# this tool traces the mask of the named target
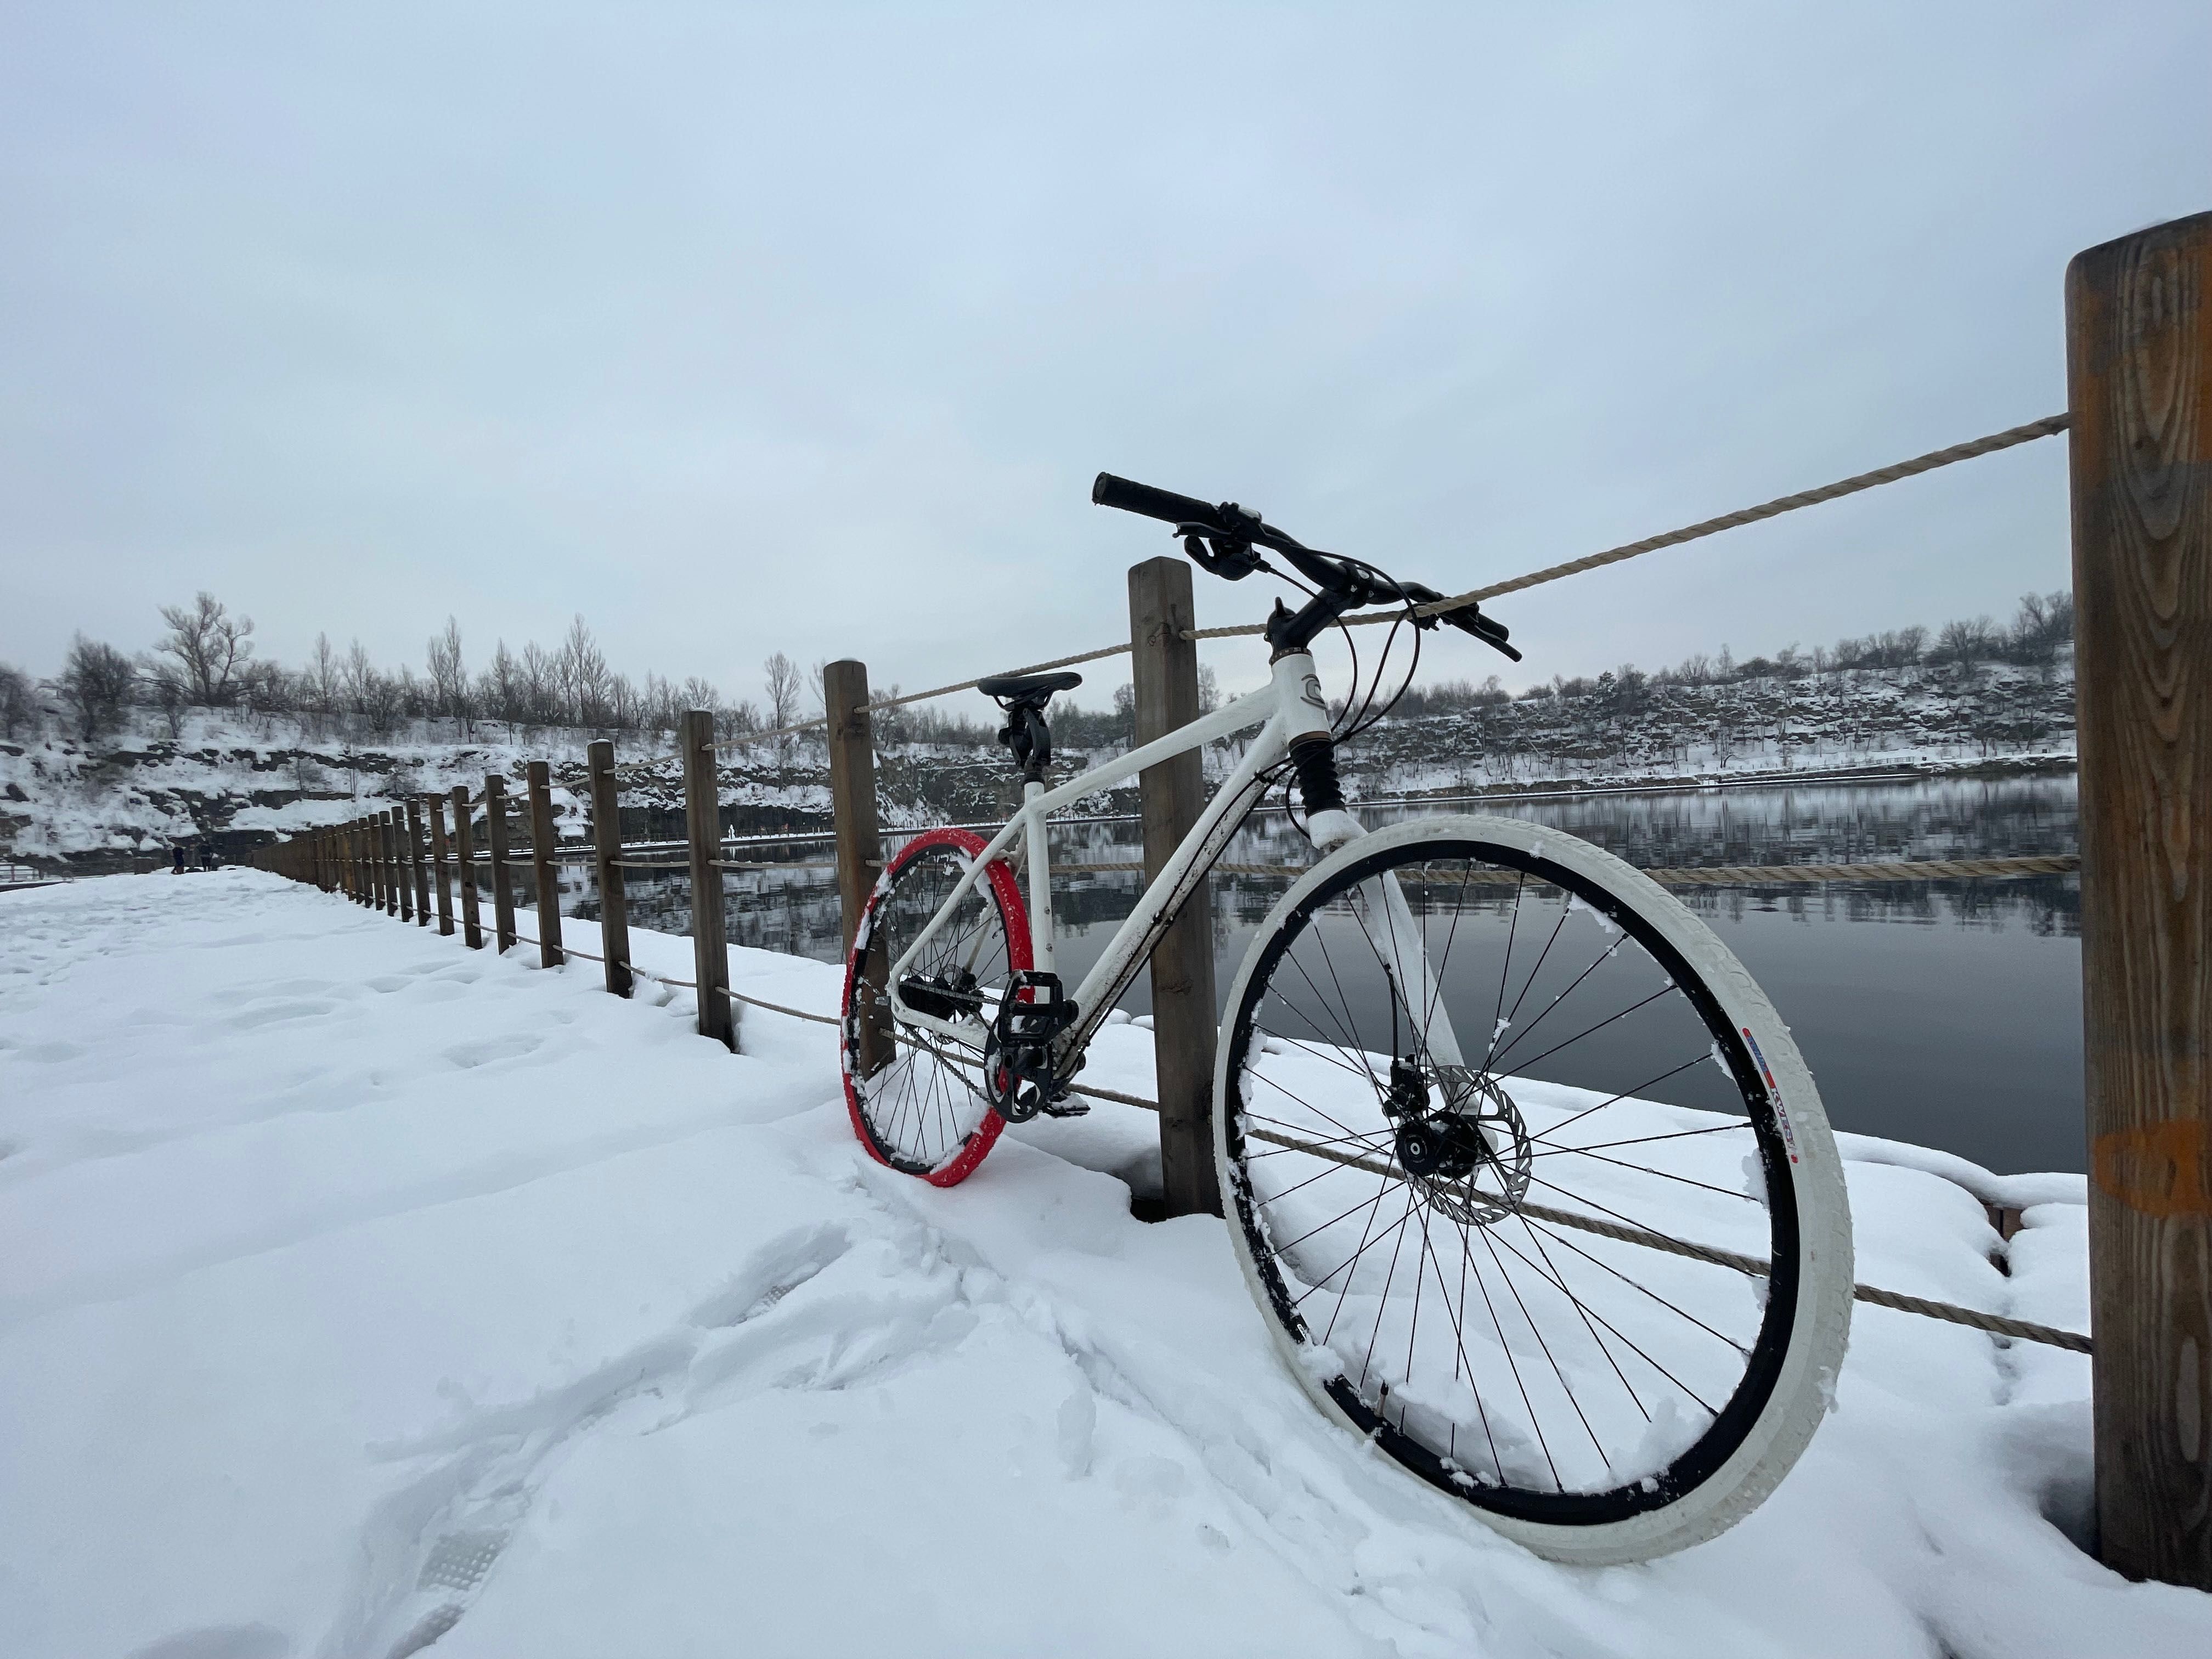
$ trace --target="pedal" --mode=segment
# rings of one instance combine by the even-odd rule
[[[1073,1119],[1089,1115],[1091,1109],[1090,1103],[1070,1094],[1044,1102],[1040,1109],[1043,1115],[1061,1119]]]

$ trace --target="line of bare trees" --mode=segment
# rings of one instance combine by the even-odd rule
[[[357,639],[342,651],[321,633],[305,662],[295,668],[255,654],[254,623],[204,592],[189,605],[161,607],[165,633],[151,648],[135,656],[80,634],[72,641],[60,673],[42,684],[17,667],[0,664],[0,731],[15,738],[52,713],[80,741],[95,742],[121,729],[134,708],[156,711],[175,738],[192,708],[298,717],[319,735],[337,727],[356,737],[389,738],[416,720],[450,721],[455,738],[466,738],[485,720],[515,729],[558,726],[601,731],[672,731],[684,711],[702,708],[715,711],[718,731],[726,739],[788,726],[818,712],[821,664],[810,677],[781,651],[763,664],[763,700],[726,699],[713,684],[696,675],[678,683],[649,672],[639,680],[613,669],[580,615],[553,648],[528,641],[518,653],[500,639],[482,669],[471,674],[458,622],[452,617],[428,642],[423,669],[380,666]]]

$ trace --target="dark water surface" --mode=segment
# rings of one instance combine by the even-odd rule
[[[2083,1169],[2078,880],[2071,876],[2018,879],[1675,890],[1746,963],[1794,1030],[1836,1127],[1943,1148],[2005,1172]],[[1553,823],[1644,866],[1857,862],[2070,853],[2076,849],[2076,788],[2071,776],[1781,787],[1492,802],[1489,811]],[[836,960],[840,913],[829,871],[731,872],[726,878],[726,932],[732,943]],[[1109,874],[1066,877],[1055,898],[1057,967],[1072,987],[1102,951],[1139,890],[1135,878]],[[1284,888],[1277,880],[1234,876],[1214,883],[1218,984],[1224,997],[1258,926]],[[688,890],[682,878],[630,872],[630,911],[639,924],[682,933],[689,929]],[[1055,836],[1056,860],[1102,863],[1137,856],[1136,824],[1073,825]],[[1230,861],[1304,863],[1304,844],[1279,817],[1261,817],[1239,839]],[[587,869],[570,877],[563,907],[592,917],[597,908]],[[1123,1003],[1138,1014],[1150,1005],[1142,975]],[[827,857],[827,845],[790,848],[794,861]],[[1362,814],[1373,825],[1405,814],[1379,808]]]

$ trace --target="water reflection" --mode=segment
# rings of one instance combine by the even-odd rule
[[[2000,1170],[2081,1169],[2079,882],[2069,876],[2014,880],[1863,883],[1675,890],[1740,955],[1792,1026],[1838,1127],[1942,1146]],[[1884,861],[2066,854],[2076,849],[2076,793],[2072,777],[2027,777],[1495,800],[1480,810],[1555,824],[1644,867]],[[726,872],[725,928],[731,943],[834,961],[839,957],[841,916],[832,872],[796,868]],[[1068,875],[1055,891],[1056,964],[1072,986],[1097,959],[1140,890],[1133,873]],[[1230,875],[1213,884],[1218,991],[1224,998],[1249,943],[1284,889],[1279,879]],[[681,934],[690,930],[689,882],[681,872],[629,872],[630,915],[641,925]],[[1103,864],[1139,857],[1139,827],[1127,823],[1071,825],[1055,833],[1055,861]],[[1307,844],[1280,814],[1255,817],[1228,854],[1228,862],[1303,866]],[[595,919],[597,905],[588,869],[563,873],[563,908]],[[802,847],[759,855],[796,865],[825,858],[827,848]],[[1148,983],[1142,975],[1123,1001],[1136,1014],[1149,1011]],[[1368,809],[1370,825],[1393,821],[1413,809]]]

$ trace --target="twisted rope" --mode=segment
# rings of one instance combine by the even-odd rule
[[[1801,884],[1860,881],[1911,881],[1973,878],[2011,878],[2074,872],[2081,866],[2078,854],[1839,865],[1813,864],[1644,869],[1640,872],[1662,886]],[[1306,866],[1220,863],[1212,866],[1214,873],[1293,879],[1305,873]],[[1489,869],[1450,876],[1450,885],[1514,885],[1525,879],[1520,872]],[[1053,865],[1054,873],[1143,873],[1145,866],[1133,861]]]
[[[1417,607],[1417,615],[1431,616],[1468,604],[1496,598],[1830,501],[2063,432],[2070,423],[2069,415],[2059,414],[1791,495]],[[1186,639],[1209,639],[1261,634],[1263,624],[1185,631]],[[1361,625],[1392,621],[1403,612],[1387,611],[1342,619],[1348,624]]]
[[[2086,1335],[1861,1284],[1854,1286],[1855,1300],[1976,1328],[1993,1335],[2040,1343],[2085,1354],[2093,1352],[2092,1340]],[[1748,1276],[1764,1277],[1770,1266],[1756,1258],[1596,1217],[1523,1201],[1517,1211],[1552,1224],[1735,1270]],[[1246,1135],[1389,1179],[1395,1174],[1393,1165],[1336,1148],[1313,1144],[1249,1124]],[[815,1014],[723,988],[722,994],[732,1001],[811,1023],[837,1026],[843,1023],[837,1017]],[[1070,1092],[1155,1112],[1161,1110],[1157,1101],[1098,1087],[1074,1086]],[[623,963],[633,975],[672,987],[698,990],[697,983]],[[1978,864],[2074,863],[2079,860],[2014,860],[1960,861]],[[601,963],[605,959],[588,951],[563,945],[564,954]],[[517,944],[541,945],[541,940],[517,933]],[[1826,866],[1832,869],[1899,867],[1896,866]]]

